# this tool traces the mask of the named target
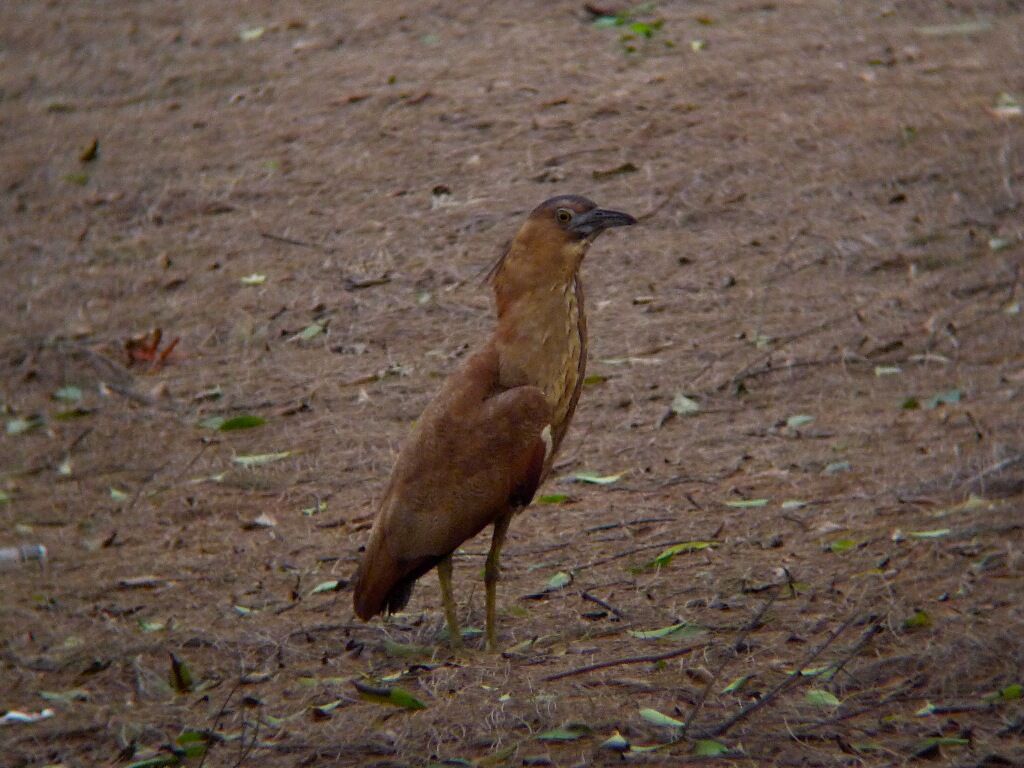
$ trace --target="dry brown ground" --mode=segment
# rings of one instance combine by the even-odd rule
[[[51,554],[45,574],[28,565],[0,572],[0,709],[55,710],[46,722],[0,726],[0,764],[79,766],[178,760],[168,749],[183,730],[214,733],[204,765],[415,765],[456,758],[482,765],[615,764],[624,758],[599,746],[618,729],[634,746],[628,762],[676,764],[711,732],[739,765],[893,765],[922,756],[957,765],[1024,764],[1021,702],[985,698],[1024,679],[1024,466],[1022,297],[1024,120],[991,113],[1003,91],[1024,100],[1024,13],[1019,2],[663,2],[643,17],[665,25],[628,54],[616,29],[595,28],[579,3],[184,2],[9,2],[0,6],[0,280],[4,419],[42,417],[37,429],[2,436],[1,546],[44,543]],[[605,236],[586,263],[592,345],[588,386],[557,471],[541,493],[570,495],[570,504],[535,506],[513,524],[500,595],[503,656],[446,653],[435,577],[423,579],[408,610],[388,624],[353,622],[349,591],[310,594],[320,582],[349,576],[397,448],[410,422],[491,319],[480,276],[531,205],[558,192],[577,192],[644,217],[643,226]],[[125,338],[157,327],[181,341],[161,370],[126,369]],[[468,543],[455,573],[468,624],[482,623],[481,540]],[[391,676],[428,706],[414,713],[359,699],[350,680]],[[265,416],[266,426],[234,433],[201,429],[200,419],[244,413]],[[675,542],[715,540],[655,571],[632,571]],[[172,652],[192,670],[196,691],[176,692],[167,682]],[[654,641],[629,635],[685,620],[701,633]],[[559,570],[575,575],[571,586],[538,600],[525,600]],[[626,474],[611,486],[568,484],[582,470]],[[645,721],[642,707],[691,722],[686,734]],[[961,401],[912,411],[901,404],[954,389]],[[536,736],[571,721],[593,729],[570,742]],[[82,388],[79,419],[51,395],[67,384]],[[700,403],[698,415],[664,419],[677,392]],[[675,652],[675,658],[582,671],[584,665]],[[247,470],[234,457],[286,451],[288,458]],[[814,705],[808,690],[830,691],[840,705]],[[427,656],[403,656],[395,643],[427,645]],[[294,335],[316,321],[327,331],[305,342]],[[834,675],[791,677],[792,670],[823,667]],[[39,692],[81,693],[47,702]],[[94,137],[99,156],[79,159]]]

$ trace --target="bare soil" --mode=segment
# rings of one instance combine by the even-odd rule
[[[656,3],[634,18],[661,28],[601,27],[579,3],[10,2],[0,5],[0,381],[7,431],[0,438],[0,546],[46,545],[50,560],[0,571],[0,710],[53,713],[35,724],[0,725],[2,766],[187,765],[529,765],[678,764],[713,738],[733,765],[1024,764],[1024,548],[1023,117],[1024,6],[1013,0],[872,3],[782,2]],[[423,405],[492,322],[489,295],[480,278],[533,204],[568,191],[641,216],[643,225],[604,236],[585,263],[591,336],[590,381],[545,497],[512,523],[499,596],[502,655],[448,653],[435,577],[423,578],[407,611],[386,623],[354,621],[346,586],[398,447]],[[457,593],[467,626],[482,627],[482,536],[456,558]],[[427,706],[413,711],[362,698],[351,681],[405,689]],[[259,428],[220,432],[199,422],[247,414],[267,419]],[[680,542],[711,542],[653,569],[644,565]],[[572,482],[578,472],[623,476],[607,486]],[[633,746],[624,756],[601,745],[617,731]],[[537,596],[558,571],[573,575],[569,586]],[[647,708],[689,724],[686,729],[652,723]],[[672,415],[679,393],[698,404],[698,413]],[[661,640],[641,633],[685,622]]]

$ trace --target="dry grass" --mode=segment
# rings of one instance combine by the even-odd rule
[[[701,7],[665,2],[655,12],[666,23],[637,56],[622,53],[617,30],[594,29],[577,4],[247,4],[240,10],[193,3],[162,6],[18,3],[0,8],[0,190],[1,391],[10,419],[42,414],[44,426],[1,439],[0,546],[42,542],[52,555],[45,574],[27,566],[0,573],[0,709],[56,710],[49,721],[3,728],[2,765],[103,765],[148,755],[191,728],[229,736],[211,747],[203,765],[417,765],[451,757],[509,766],[546,755],[555,766],[621,762],[600,744],[617,729],[635,745],[665,745],[628,758],[642,764],[677,763],[703,735],[729,746],[734,765],[890,765],[910,761],[928,737],[967,739],[936,748],[955,765],[1024,763],[1020,702],[985,703],[990,693],[1023,679],[1024,393],[1021,262],[1022,122],[989,113],[1001,91],[1024,98],[1024,16],[1015,2],[856,4],[727,2]],[[607,235],[585,265],[592,344],[590,371],[607,379],[587,389],[549,493],[570,493],[572,504],[534,507],[512,525],[500,595],[502,641],[516,653],[450,658],[439,641],[441,614],[434,577],[421,583],[407,613],[386,624],[353,622],[348,592],[310,594],[317,583],[350,576],[379,492],[407,426],[491,319],[479,279],[525,210],[549,195],[569,190],[645,217],[642,227]],[[124,339],[156,327],[181,341],[163,369],[125,368]],[[428,707],[411,713],[359,700],[350,679],[394,675]],[[482,541],[472,541],[456,564],[459,596],[470,625],[482,623]],[[203,417],[241,413],[265,415],[266,427],[223,434],[196,427]],[[633,571],[676,541],[718,541],[659,570]],[[166,684],[171,653],[187,662],[203,690],[177,694]],[[688,639],[642,640],[628,634],[685,620],[705,629]],[[87,416],[60,422],[53,391],[79,385]],[[535,736],[570,721],[593,729],[575,742],[545,742]],[[608,488],[565,483],[582,470],[628,473]],[[977,34],[923,35],[921,26],[990,20]],[[542,600],[525,600],[559,570],[574,573],[573,585]],[[291,450],[291,457],[253,470],[238,467],[233,456]],[[684,736],[644,721],[641,707],[691,722]],[[697,417],[664,419],[677,391],[701,403]],[[961,402],[907,411],[900,404],[957,389]],[[79,690],[87,700],[46,704],[38,692]],[[840,707],[809,705],[807,689],[830,690]],[[429,656],[400,656],[389,642],[429,646]],[[327,331],[307,342],[292,337],[315,320]],[[841,666],[828,681],[792,670]],[[96,136],[99,158],[82,164],[78,154]],[[139,575],[157,579],[145,589],[122,586]],[[594,178],[628,161],[637,172]],[[263,36],[243,43],[238,30],[259,26]],[[797,429],[784,425],[796,413],[815,417]],[[270,529],[247,525],[264,513],[277,521]],[[727,505],[763,497],[762,508]],[[905,626],[921,610],[929,625]]]

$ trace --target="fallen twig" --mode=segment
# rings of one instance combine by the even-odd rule
[[[1018,464],[1024,463],[1024,452],[1022,452],[1004,459],[969,478],[965,480],[961,481],[960,485],[972,485],[979,482],[990,476],[1001,472]]]
[[[665,548],[677,543],[681,540],[678,538],[633,548],[608,557],[577,566],[571,570],[578,571],[591,568],[621,559],[643,551],[659,548]]]
[[[722,391],[731,385],[734,386],[755,375],[762,375],[770,371],[779,370],[786,370],[789,366],[784,366],[778,369],[773,368],[769,365],[765,368],[759,368],[770,361],[773,355],[777,353],[794,342],[820,333],[834,324],[855,315],[868,305],[865,304],[834,316],[801,331],[786,336],[775,341],[771,350],[759,355],[738,371],[719,383],[714,389],[718,391]],[[857,358],[847,358],[843,355],[836,358],[826,358],[827,364],[832,364],[845,361],[854,362]],[[808,365],[815,365],[826,364],[826,362],[816,360],[804,362]]]
[[[276,235],[268,232],[260,232],[260,236],[266,239],[294,246],[318,250],[326,250],[320,246],[314,244],[283,236]]]
[[[583,666],[552,674],[543,678],[543,682],[549,682],[594,671],[622,665],[649,663],[655,663],[685,655],[693,651],[707,647],[708,643],[699,643],[659,654],[655,654],[620,658]]]
[[[212,727],[208,729],[206,733],[211,734],[217,733],[221,721],[227,709],[229,702],[242,685],[242,679],[240,678],[230,690],[213,721]],[[197,768],[203,768],[207,757],[210,751],[211,742],[207,741],[207,747],[203,752]]]
[[[661,517],[656,517],[638,518],[630,520],[603,524],[586,528],[583,532],[588,533],[599,532],[634,525],[649,524],[663,522],[671,522],[677,519],[673,516],[663,516]]]
[[[830,634],[828,638],[802,660],[793,673],[788,675],[764,696],[746,706],[738,712],[715,726],[702,732],[706,737],[719,737],[763,707],[776,700],[783,693],[801,680],[808,679],[801,675],[801,670],[811,665],[823,653],[853,624],[858,616],[854,615],[845,620],[841,625]],[[877,624],[872,627],[872,634],[879,629]]]
[[[726,666],[731,659],[731,656],[726,656],[705,685],[684,722],[683,731],[684,735],[702,708],[712,688],[720,677]],[[740,651],[750,633],[760,625],[765,614],[777,598],[773,595],[763,603],[752,619],[743,626],[732,646],[733,651]]]
[[[784,372],[798,368],[824,366],[842,364],[867,364],[871,361],[860,360],[854,357],[844,356],[829,356],[829,357],[795,361],[781,365],[771,365],[771,352],[759,359],[768,361],[759,367],[749,367],[736,374],[726,383],[735,385],[747,380],[761,376]],[[724,387],[720,384],[719,389]]]
[[[585,591],[580,593],[582,599],[592,602],[598,605],[611,613],[619,619],[624,618],[624,613],[620,610],[603,600]]]

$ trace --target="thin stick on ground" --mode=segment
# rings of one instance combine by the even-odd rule
[[[701,643],[680,648],[664,653],[620,658],[578,667],[543,677],[543,682],[549,682],[616,666],[646,663],[655,663],[675,658],[706,647],[708,643]]]
[[[268,232],[259,232],[262,238],[290,245],[317,250],[325,250],[322,246],[292,238],[278,235]]]
[[[245,745],[245,726],[246,720],[243,718],[243,724],[242,735],[240,738],[240,756],[232,768],[240,768],[259,741],[260,728],[262,719],[262,713],[258,712],[253,730],[253,734],[248,745]]]
[[[962,485],[973,485],[995,474],[997,474],[1020,463],[1024,463],[1024,452],[1022,452],[1004,459],[969,478],[959,483]]]
[[[836,629],[830,634],[828,638],[801,661],[796,670],[785,678],[763,697],[751,703],[735,714],[713,727],[702,732],[711,737],[719,737],[760,709],[779,698],[783,693],[802,679],[801,671],[809,666],[823,653],[853,624],[858,616],[854,615],[847,619]]]
[[[669,547],[679,543],[683,539],[677,538],[669,539],[654,543],[631,548],[621,552],[580,565],[574,566],[572,570],[577,571],[592,568],[612,562],[649,550]],[[705,541],[714,540],[716,536],[712,536],[701,539]]]
[[[694,704],[688,717],[686,717],[682,731],[684,735],[702,708],[712,688],[716,683],[727,665],[731,659],[731,655],[726,655],[706,684]],[[765,601],[749,622],[742,627],[736,639],[732,645],[732,649],[738,653],[749,634],[760,625],[766,612],[778,597],[774,595]]]
[[[839,674],[852,659],[857,657],[863,649],[870,641],[882,628],[880,623],[874,622],[861,636],[861,637],[851,650],[833,666],[832,676],[834,677]]]
[[[237,691],[241,688],[242,683],[242,679],[240,676],[235,685],[231,688],[213,721],[212,726],[207,730],[210,735],[217,733],[221,720],[225,713],[229,703]],[[207,744],[197,768],[203,768],[210,750],[212,742],[208,740]]]
[[[624,613],[619,609],[607,602],[583,590],[580,594],[582,599],[596,604],[613,614],[616,618],[620,619],[624,618]]]

